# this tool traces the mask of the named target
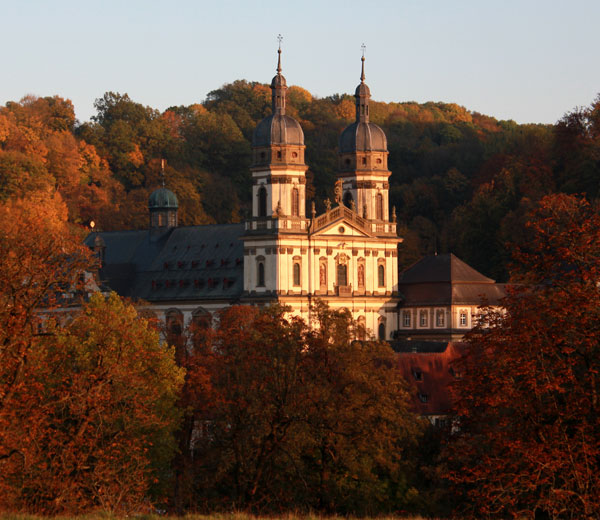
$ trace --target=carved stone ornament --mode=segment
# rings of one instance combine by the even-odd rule
[[[339,179],[335,182],[334,194],[335,192],[335,202],[339,205],[342,203],[343,193],[342,181],[343,180]]]

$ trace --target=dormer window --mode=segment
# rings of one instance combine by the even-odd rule
[[[413,368],[412,371],[413,376],[416,382],[417,381],[422,381],[423,379],[423,374],[421,370],[417,368]]]
[[[423,393],[419,393],[418,395],[419,399],[422,403],[427,403],[429,398],[428,394]]]

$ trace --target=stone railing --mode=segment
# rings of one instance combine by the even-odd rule
[[[345,206],[341,205],[330,210],[315,219],[315,226],[313,231],[316,231],[326,226],[330,223],[337,220],[342,217],[349,221],[353,222],[357,227],[369,233],[368,221],[361,217],[355,212]]]

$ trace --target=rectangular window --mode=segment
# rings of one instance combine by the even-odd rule
[[[460,317],[459,322],[461,327],[466,327],[467,325],[467,312],[463,310],[460,313]]]
[[[410,327],[411,325],[411,315],[410,311],[403,311],[403,326],[406,327]]]
[[[445,311],[443,310],[437,310],[436,313],[436,326],[439,327],[444,327],[445,325]]]
[[[426,310],[421,310],[419,314],[419,319],[420,327],[427,327],[428,323],[428,319],[427,312]]]

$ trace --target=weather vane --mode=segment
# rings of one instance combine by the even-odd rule
[[[281,50],[281,43],[283,39],[282,35],[280,34],[278,34],[277,39],[279,43],[279,50]]]
[[[361,46],[362,54],[363,59],[365,55],[366,46],[363,42]]]

